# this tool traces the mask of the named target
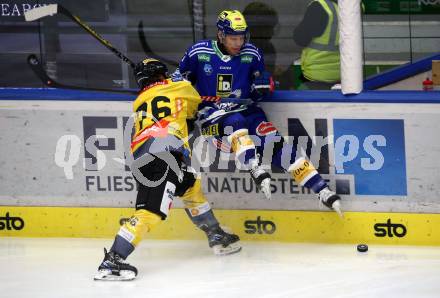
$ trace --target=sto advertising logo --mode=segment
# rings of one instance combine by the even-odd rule
[[[13,217],[9,215],[9,213],[8,211],[4,217],[0,217],[0,231],[3,230],[21,230],[23,229],[25,224],[23,219],[19,217]]]
[[[276,230],[276,226],[274,222],[267,220],[262,220],[260,216],[258,216],[256,220],[248,220],[244,222],[245,232],[245,233],[250,234],[273,234]]]
[[[375,236],[378,237],[387,237],[385,236],[391,237],[395,236],[400,238],[405,236],[407,232],[407,228],[402,224],[395,224],[391,223],[391,219],[388,219],[386,223],[378,223],[374,225],[374,230],[376,231]]]
[[[333,133],[335,173],[330,173],[329,142],[324,142],[320,152],[318,170],[322,174],[334,174],[337,193],[341,194],[403,196],[407,195],[407,187],[405,153],[404,121],[400,119],[333,119]],[[332,135],[328,128],[328,119],[315,119],[315,131],[306,131],[299,118],[288,118],[288,136],[294,136],[294,146],[299,145],[298,140],[307,138],[303,147],[308,156],[310,156],[314,145],[310,136],[315,136],[324,140]],[[349,179],[353,179],[355,189],[350,191],[350,183]]]

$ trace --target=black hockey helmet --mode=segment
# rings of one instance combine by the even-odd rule
[[[152,58],[146,58],[141,62],[136,65],[134,69],[134,73],[137,83],[140,88],[143,88],[151,84],[162,80],[162,76],[168,79],[168,69],[166,65],[160,61],[156,59]]]

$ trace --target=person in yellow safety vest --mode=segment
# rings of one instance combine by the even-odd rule
[[[306,87],[305,89],[329,89],[335,84],[340,82],[340,64],[339,41],[338,14],[338,0],[315,0],[309,3],[309,4],[302,20],[294,31],[294,40],[297,45],[304,47],[301,56],[301,67],[302,73],[301,80]]]

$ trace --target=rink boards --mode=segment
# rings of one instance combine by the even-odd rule
[[[272,200],[268,201],[257,191],[248,173],[239,172],[235,167],[233,156],[217,151],[202,138],[195,138],[194,145],[193,164],[202,174],[204,191],[217,213],[245,239],[273,239],[277,241],[306,241],[353,242],[360,241],[357,235],[383,243],[439,244],[439,236],[433,233],[440,207],[440,173],[437,162],[440,151],[438,132],[440,125],[440,92],[366,92],[356,96],[345,97],[336,92],[276,92],[271,102],[261,103],[268,116],[289,142],[296,142],[300,151],[306,153],[332,187],[342,196],[347,218],[342,222],[332,213],[322,212],[315,195],[300,187],[285,173],[273,173],[272,188]],[[0,138],[0,201],[2,222],[23,214],[31,224],[20,230],[13,230],[0,222],[0,235],[58,236],[100,237],[114,235],[120,217],[128,217],[135,200],[135,183],[130,171],[124,150],[124,124],[130,119],[131,97],[123,95],[70,91],[18,89],[0,93],[0,124],[2,131]],[[152,236],[181,237],[202,237],[183,216],[181,201],[175,198],[173,216],[180,224],[163,224]],[[57,230],[51,220],[61,219],[66,222],[77,215],[97,224],[79,220]],[[277,228],[273,234],[261,232],[262,221],[274,221]],[[52,214],[38,219],[32,213],[41,214],[41,209]],[[249,231],[258,230],[253,234],[244,232],[245,220]],[[343,228],[343,236],[333,226]],[[406,230],[405,236],[398,236],[400,230]],[[173,232],[183,228],[185,233]]]
[[[242,240],[261,241],[338,243],[351,243],[415,245],[440,245],[440,214],[379,213],[359,212],[346,212],[343,219],[333,212],[303,211],[236,210],[217,210],[215,214],[221,223],[239,235]],[[0,236],[29,237],[76,237],[113,238],[121,224],[130,217],[133,211],[131,208],[76,208],[54,207],[22,207],[0,206]],[[182,209],[172,209],[169,218],[162,222],[144,237],[150,239],[204,239],[203,233],[194,227],[187,215]]]

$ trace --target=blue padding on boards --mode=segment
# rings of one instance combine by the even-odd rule
[[[336,90],[332,91],[277,91],[272,94],[272,96],[264,100],[264,102],[331,102],[354,103],[440,103],[440,91],[365,91],[355,95],[344,95],[339,91]]]
[[[0,88],[0,100],[55,100],[59,101],[68,100],[91,101],[132,101],[137,97],[133,95],[107,92],[68,89],[46,88]]]
[[[399,66],[379,74],[372,76],[368,78],[364,81],[364,90],[374,90],[381,87],[386,86],[391,84],[413,76],[423,72],[426,72],[432,68],[432,60],[440,60],[440,53],[432,56],[421,59],[414,62]]]
[[[440,91],[365,91],[355,95],[344,95],[339,91],[336,90],[332,91],[276,91],[262,102],[330,102],[353,103],[440,103]],[[49,88],[0,88],[0,100],[55,100],[62,101],[66,100],[87,101],[134,101],[135,95],[104,92]]]

